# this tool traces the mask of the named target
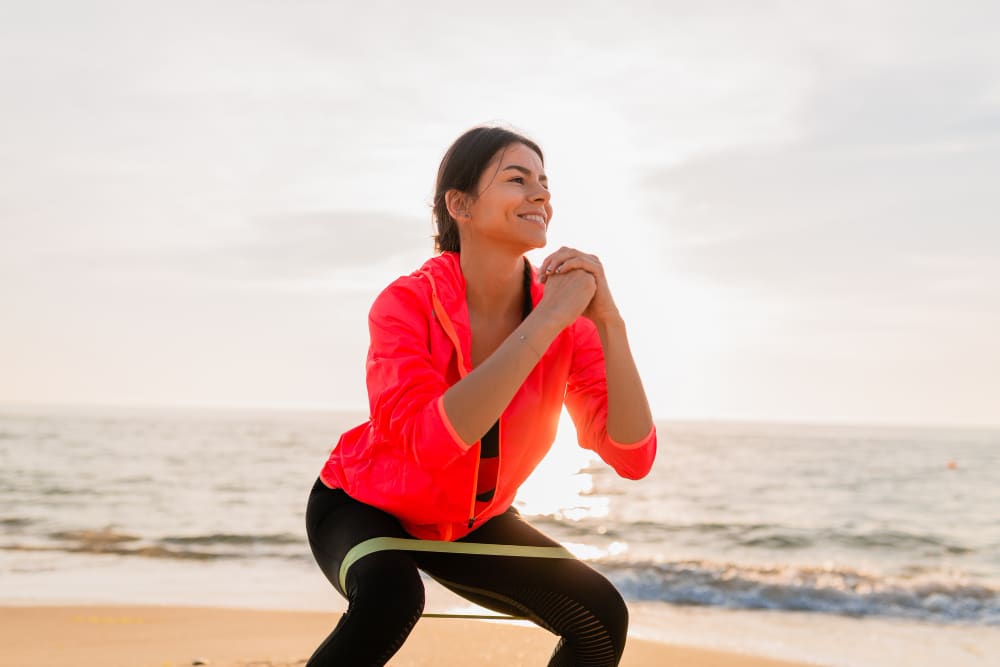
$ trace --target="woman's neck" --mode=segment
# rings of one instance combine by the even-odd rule
[[[492,249],[488,252],[481,252],[474,248],[463,247],[460,256],[460,264],[466,284],[466,300],[470,312],[495,317],[513,314],[520,316],[523,306],[524,257],[520,255],[498,252]]]

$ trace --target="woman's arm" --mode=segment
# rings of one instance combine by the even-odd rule
[[[599,336],[605,362],[607,401],[607,435],[619,444],[638,443],[653,431],[653,422],[647,398],[628,343],[625,324],[612,297],[602,265],[598,257],[564,246],[544,260],[540,268],[542,282],[551,282],[554,277],[583,270],[595,277],[596,293],[582,314],[594,323]]]
[[[621,476],[631,479],[641,479],[651,470],[657,451],[656,430],[648,416],[649,411],[624,335],[624,325],[604,327],[607,333],[603,336],[592,320],[581,318],[573,326],[574,351],[565,400],[565,405],[575,425],[580,446],[595,452]],[[627,363],[619,361],[619,357],[628,357]],[[624,420],[625,429],[618,428]]]
[[[607,431],[610,438],[619,443],[635,443],[646,437],[652,429],[653,423],[647,397],[630,349],[624,320],[618,316],[603,321],[595,322],[605,357],[608,414],[607,421]]]
[[[464,443],[469,444],[479,440],[497,420],[556,336],[582,313],[593,297],[595,284],[591,276],[584,272],[569,272],[558,280],[550,280],[540,303],[501,345],[483,362],[462,379],[447,390],[443,397],[443,407],[454,431]]]

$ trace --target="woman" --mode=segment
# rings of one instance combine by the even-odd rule
[[[552,211],[541,149],[531,140],[501,127],[479,127],[466,132],[448,149],[439,168],[434,202],[437,254],[413,274],[397,279],[377,297],[369,316],[371,343],[366,364],[371,419],[341,435],[309,497],[306,520],[311,549],[324,574],[349,601],[348,611],[310,659],[308,665],[383,665],[399,649],[423,611],[424,591],[418,568],[467,599],[500,612],[524,615],[561,637],[549,666],[613,666],[619,663],[626,639],[627,609],[620,595],[605,578],[579,560],[379,550],[352,565],[342,590],[338,573],[346,552],[365,540],[383,536],[495,544],[559,546],[523,520],[511,505],[518,488],[551,447],[564,401],[575,424],[581,446],[595,451],[623,477],[638,479],[650,471],[657,443],[648,403],[599,259],[566,247],[549,255],[536,272],[523,255],[544,245]]]

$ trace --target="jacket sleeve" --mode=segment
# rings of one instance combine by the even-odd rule
[[[571,326],[574,338],[573,357],[567,385],[565,404],[576,428],[580,447],[594,451],[621,476],[630,479],[640,479],[650,472],[656,453],[657,442],[655,425],[643,439],[634,443],[618,443],[607,434],[607,417],[608,413],[606,373],[604,354],[596,327],[589,319],[581,317]]]
[[[386,446],[399,448],[398,454],[426,469],[443,468],[469,450],[472,445],[463,442],[454,430],[443,409],[443,395],[449,386],[443,369],[434,366],[430,349],[430,327],[435,325],[429,301],[412,282],[414,278],[400,278],[384,290],[376,299],[369,313],[370,345],[366,363],[366,377],[372,422],[377,439]]]

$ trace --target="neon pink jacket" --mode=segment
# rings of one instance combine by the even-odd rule
[[[557,336],[499,418],[500,463],[493,501],[476,515],[475,510],[480,442],[466,443],[458,436],[443,408],[443,393],[470,371],[471,338],[464,279],[457,253],[446,252],[427,261],[418,271],[393,281],[376,299],[368,316],[371,340],[366,366],[371,419],[343,434],[319,474],[326,486],[344,489],[351,497],[395,515],[409,534],[422,539],[456,540],[511,506],[517,490],[551,448],[564,401],[575,425],[580,446],[595,452],[624,478],[639,479],[649,472],[656,453],[655,427],[638,443],[620,444],[611,439],[606,432],[607,404],[604,356],[597,331],[591,320],[581,317]],[[537,306],[545,289],[532,268],[531,301]]]

